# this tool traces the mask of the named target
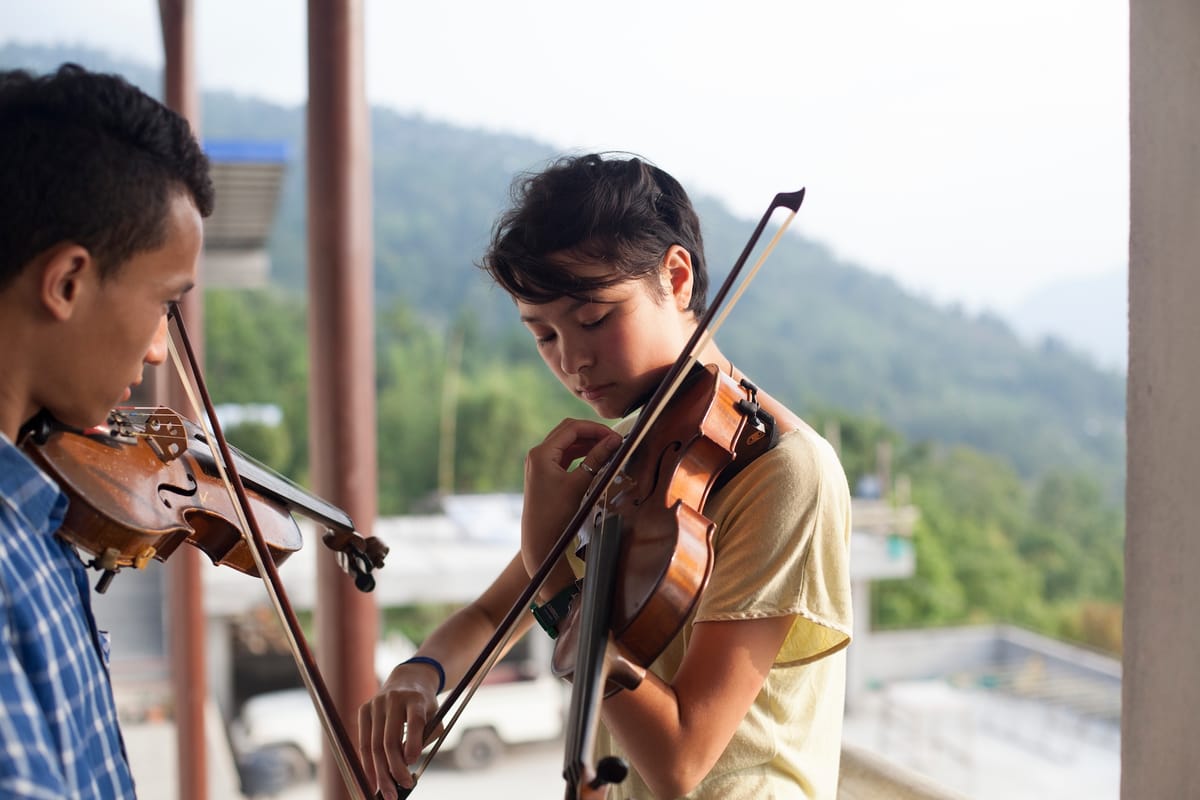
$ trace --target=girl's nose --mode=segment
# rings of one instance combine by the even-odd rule
[[[592,363],[591,350],[582,343],[568,343],[563,341],[560,362],[562,370],[566,374],[574,375]]]
[[[166,315],[164,315],[144,357],[144,362],[153,365],[159,365],[165,362],[168,354],[167,346],[168,334],[168,320]]]

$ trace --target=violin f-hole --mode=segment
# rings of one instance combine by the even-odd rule
[[[190,487],[186,487],[165,483],[160,483],[157,488],[159,497],[164,506],[168,508],[173,508],[170,495],[175,495],[181,497],[194,497],[198,491],[198,484],[192,472],[185,473],[186,480],[190,483]]]

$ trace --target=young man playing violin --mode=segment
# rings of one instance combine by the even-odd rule
[[[782,407],[775,406],[790,422],[776,444],[709,497],[702,513],[715,523],[713,571],[690,617],[635,689],[619,691],[604,699],[597,755],[620,754],[633,767],[627,779],[609,788],[608,797],[744,800],[767,798],[834,798],[837,784],[844,696],[844,649],[852,631],[848,563],[850,498],[844,473],[831,446]],[[641,407],[679,356],[705,309],[708,280],[698,218],[684,190],[669,174],[638,159],[592,155],[563,159],[519,183],[515,206],[500,219],[482,266],[511,296],[548,369],[602,418],[618,419]],[[360,713],[360,745],[365,765],[387,799],[395,796],[392,780],[407,788],[423,745],[419,734],[437,709],[437,692],[462,676],[559,538],[595,477],[622,443],[620,434],[598,422],[568,418],[526,455],[521,549],[501,575],[474,601],[453,615],[423,642],[415,659],[397,666]],[[577,580],[565,556],[539,590],[538,603],[548,603]],[[740,373],[711,341],[697,357],[740,380]],[[516,632],[543,635],[526,613]]]
[[[0,701],[0,796],[11,798],[132,798],[134,788],[120,733],[106,661],[106,644],[92,617],[86,570],[73,548],[53,534],[66,513],[67,497],[18,447],[22,426],[43,410],[67,425],[83,428],[99,425],[142,379],[143,367],[166,359],[166,311],[194,284],[202,239],[202,218],[212,211],[213,193],[206,159],[184,119],[119,78],[65,65],[54,74],[36,77],[21,71],[0,72],[0,347]]]

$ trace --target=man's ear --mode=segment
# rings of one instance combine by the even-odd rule
[[[97,267],[89,251],[80,245],[72,243],[62,243],[48,250],[39,256],[36,269],[39,273],[37,285],[38,299],[45,310],[56,319],[65,320],[72,315],[83,290],[84,278]]]
[[[678,310],[683,311],[687,309],[691,301],[694,275],[691,258],[689,251],[679,245],[671,245],[664,257],[664,280],[668,284],[664,286],[670,293]]]

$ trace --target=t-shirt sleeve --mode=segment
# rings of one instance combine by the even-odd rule
[[[698,622],[794,615],[795,620],[775,663],[780,666],[807,663],[848,645],[853,627],[849,571],[850,497],[844,471],[830,445],[808,427],[785,433],[776,447],[753,462],[707,503],[705,513],[715,524],[713,570],[694,618]]]

